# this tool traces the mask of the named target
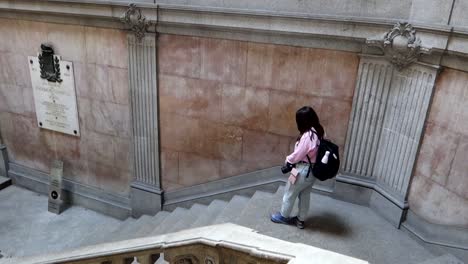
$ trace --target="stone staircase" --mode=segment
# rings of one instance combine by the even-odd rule
[[[340,201],[318,194],[312,194],[310,215],[306,222],[307,226],[305,230],[300,230],[293,226],[273,224],[269,219],[269,215],[280,207],[284,187],[280,187],[275,193],[257,191],[252,197],[234,196],[229,201],[215,200],[206,205],[195,204],[189,208],[177,208],[171,212],[162,211],[153,216],[143,216],[138,219],[129,218],[123,221],[117,220],[77,206],[71,207],[60,215],[54,215],[47,212],[47,197],[13,186],[0,191],[0,253],[5,258],[50,253],[84,246],[176,232],[181,230],[229,222],[248,227],[266,235],[296,243],[303,243],[369,261],[371,263],[447,263],[458,264],[463,263],[450,255],[435,256],[404,233],[385,221],[368,208]]]

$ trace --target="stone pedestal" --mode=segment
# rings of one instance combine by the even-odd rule
[[[160,170],[158,120],[158,97],[156,59],[156,34],[148,34],[140,39],[133,34],[129,34],[128,38],[129,56],[129,83],[131,94],[131,98],[133,130],[134,176],[134,180],[131,185],[131,195],[132,215],[137,218],[143,214],[153,215],[161,210],[162,202],[162,191],[160,187]]]
[[[131,199],[132,217],[139,217],[144,214],[149,215],[153,215],[162,210],[162,191],[160,188],[137,181],[134,181],[131,185]]]

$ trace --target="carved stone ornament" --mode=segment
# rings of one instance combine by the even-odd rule
[[[139,41],[144,37],[146,32],[147,32],[148,28],[152,23],[148,21],[146,21],[146,19],[142,14],[140,9],[133,3],[129,5],[129,7],[125,13],[121,18],[121,21],[126,24],[126,26],[130,28],[132,30]]]
[[[416,35],[416,31],[411,24],[404,22],[398,22],[391,30],[384,35],[376,38],[367,39],[366,43],[370,46],[374,46],[380,48],[383,52],[385,57],[389,59],[391,63],[395,65],[399,71],[401,70],[410,64],[418,60],[419,57],[423,54],[431,54],[431,48],[423,47],[420,40]]]
[[[197,257],[193,255],[184,255],[182,256],[176,257],[174,262],[172,263],[177,264],[199,264],[199,261]]]
[[[54,56],[54,51],[52,47],[46,44],[41,44],[41,54],[38,55],[38,59],[40,68],[40,76],[42,79],[46,79],[50,82],[62,82],[60,70],[60,57],[55,55]]]
[[[205,264],[215,264],[215,261],[213,257],[207,256],[205,259]]]

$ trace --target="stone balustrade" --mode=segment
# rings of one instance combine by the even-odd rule
[[[165,235],[116,242],[86,247],[67,252],[23,258],[1,259],[0,264],[14,263],[18,264],[27,263],[40,263],[45,264],[52,263],[113,264],[139,264],[162,263],[159,259],[163,254],[165,260],[172,264],[216,264],[229,263],[284,264],[288,263],[293,264],[319,264],[364,264],[369,262],[314,247],[301,244],[288,242],[258,234],[254,230],[232,224],[224,224],[193,229]]]

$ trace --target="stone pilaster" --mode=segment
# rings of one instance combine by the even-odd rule
[[[159,147],[158,124],[158,98],[156,52],[156,38],[155,34],[146,34],[142,37],[130,33],[128,37],[129,59],[129,81],[131,96],[133,135],[134,179],[131,185],[131,195],[132,215],[137,217],[143,214],[154,214],[161,210],[162,202],[162,193],[160,181],[160,168]]]
[[[435,82],[439,67],[418,62],[418,58],[423,54],[430,54],[431,48],[423,47],[420,39],[416,37],[414,28],[410,24],[404,23],[397,23],[394,28],[381,37],[367,40],[368,45],[379,47],[382,51],[383,56],[363,55],[361,59],[353,102],[352,112],[349,123],[345,151],[345,157],[342,167],[342,175],[337,178],[338,182],[365,187],[365,191],[357,191],[353,195],[357,194],[366,197],[368,204],[397,226],[399,226],[408,207],[407,198],[409,186]],[[374,192],[368,193],[371,188]]]
[[[438,70],[437,68],[424,65],[415,64],[401,71],[395,71],[393,77],[380,139],[379,146],[378,155],[373,173],[378,185],[393,193],[402,201],[406,200],[408,187],[416,159],[418,148],[421,138],[426,117]]]
[[[366,56],[362,56],[360,62],[357,81],[353,101],[353,106],[348,128],[345,152],[345,158],[343,164],[343,171],[349,175],[357,175],[369,178],[373,178],[373,171],[378,150],[378,146],[383,123],[386,106],[390,88],[393,71],[392,65],[379,57]]]

